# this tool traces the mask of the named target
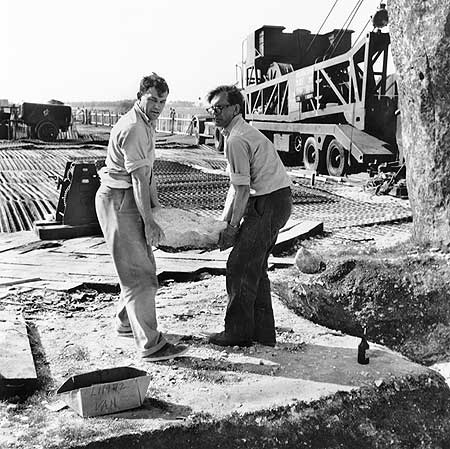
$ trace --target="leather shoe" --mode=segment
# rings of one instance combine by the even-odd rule
[[[248,347],[252,345],[251,340],[244,340],[240,338],[228,335],[225,331],[209,335],[208,342],[220,346],[233,346]]]

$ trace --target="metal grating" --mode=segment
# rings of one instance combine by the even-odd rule
[[[229,180],[228,176],[205,172],[180,163],[160,160],[155,161],[155,174],[157,178],[158,192],[161,203],[164,206],[210,211],[222,210],[229,187]],[[334,195],[323,192],[319,192],[305,186],[293,186],[293,203],[296,204],[333,202],[336,200]]]
[[[42,220],[55,213],[59,195],[56,180],[63,175],[66,163],[73,158],[93,158],[104,159],[106,152],[106,148],[93,145],[80,145],[55,143],[51,145],[45,144],[41,145],[24,142],[8,142],[0,146],[0,232],[12,232],[28,230],[32,229],[34,221]]]
[[[0,146],[0,232],[13,232],[31,229],[34,221],[43,219],[55,212],[59,196],[55,180],[63,174],[67,161],[75,159],[81,161],[96,161],[102,164],[106,154],[106,148],[95,145],[77,145],[51,146],[26,143],[20,146],[15,143],[10,147]],[[309,181],[296,181],[293,190],[294,205],[292,218],[299,220],[322,220],[326,230],[342,231],[348,227],[365,226],[378,223],[388,223],[412,218],[408,202],[376,204],[348,199],[338,194],[345,188],[332,183],[320,188],[314,188],[309,185]],[[161,203],[165,206],[193,209],[204,215],[218,216],[222,210],[229,184],[229,178],[225,174],[209,173],[177,162],[158,160],[155,163],[155,171]],[[226,164],[221,160],[211,159],[211,169],[224,169]]]

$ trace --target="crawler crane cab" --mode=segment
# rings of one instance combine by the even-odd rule
[[[397,123],[397,97],[389,86],[392,79],[388,72],[390,36],[378,28],[371,32],[352,46],[350,30],[338,29],[325,34],[311,34],[309,30],[298,29],[288,34],[281,26],[263,26],[248,36],[243,45],[242,72],[241,82],[245,99],[245,118],[254,126],[262,131],[274,143],[284,160],[294,159],[296,164],[303,163],[305,168],[334,176],[342,176],[348,173],[365,170],[368,166],[397,160],[399,151],[396,137]]]

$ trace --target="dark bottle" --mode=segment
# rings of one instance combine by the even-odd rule
[[[366,352],[369,348],[369,344],[368,343],[365,335],[363,336],[362,336],[360,344],[358,346],[358,357],[357,359],[359,364],[369,364],[369,357],[366,356]]]

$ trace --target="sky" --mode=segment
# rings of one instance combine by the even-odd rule
[[[141,77],[154,71],[166,79],[170,88],[169,100],[195,101],[204,97],[208,90],[220,84],[231,84],[236,81],[237,65],[241,62],[242,43],[246,36],[264,25],[285,25],[287,33],[302,27],[316,34],[330,10],[335,5],[320,33],[343,27],[348,16],[357,2],[353,0],[306,0],[230,0],[219,2],[204,0],[0,0],[2,27],[0,46],[0,99],[7,99],[11,102],[29,101],[40,102],[56,99],[69,103],[73,101],[105,101],[135,98]],[[358,36],[378,7],[380,0],[364,0],[349,28],[355,31],[354,37]]]

